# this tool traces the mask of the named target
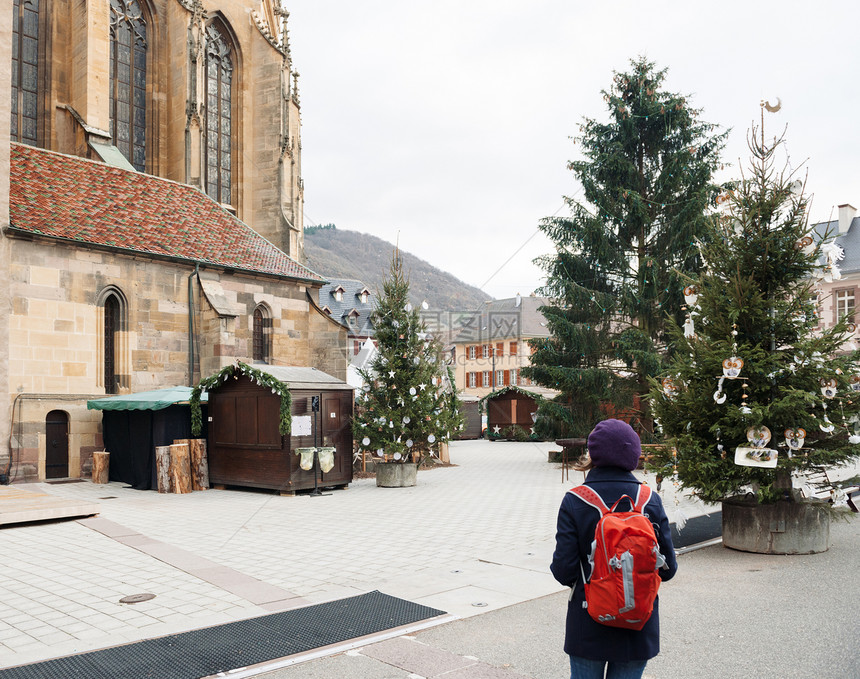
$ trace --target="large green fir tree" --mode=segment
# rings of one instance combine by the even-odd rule
[[[726,135],[701,119],[686,97],[664,90],[665,72],[643,58],[631,62],[629,73],[615,73],[611,89],[605,93],[609,122],[585,119],[578,140],[583,158],[569,164],[585,200],[566,199],[572,211],[569,217],[543,219],[539,227],[556,245],[556,252],[540,260],[548,276],[543,291],[554,303],[542,308],[551,337],[532,341],[531,366],[522,373],[541,385],[562,391],[559,397],[542,405],[537,426],[542,435],[585,435],[596,422],[607,416],[606,404],[628,409],[639,402],[635,397],[648,392],[647,378],[659,372],[665,347],[666,318],[682,319],[680,296],[684,274],[698,270],[699,260],[695,242],[708,228],[710,206],[719,192],[712,179]],[[650,429],[647,413],[627,410],[642,416],[643,429]]]
[[[388,276],[383,279],[382,292],[371,315],[378,350],[369,368],[360,373],[366,385],[358,398],[358,407],[353,422],[353,434],[360,448],[388,461],[405,462],[422,462],[462,427],[458,397],[448,367],[444,365],[442,348],[438,339],[431,336],[417,309],[409,302],[409,283],[403,271],[399,253],[395,251]]]
[[[655,382],[652,396],[655,413],[668,441],[676,446],[677,456],[668,448],[657,456],[657,464],[667,475],[676,470],[680,484],[709,502],[754,491],[760,503],[793,498],[791,476],[817,466],[834,465],[860,454],[857,418],[860,399],[850,386],[857,383],[856,352],[844,352],[847,317],[828,329],[819,328],[817,282],[823,276],[838,276],[838,249],[826,235],[811,232],[807,220],[807,204],[800,181],[775,168],[775,158],[783,139],[766,142],[761,127],[749,135],[752,165],[727,198],[727,208],[713,233],[701,246],[705,267],[699,276],[688,281],[692,328],[673,328],[677,350],[662,383]]]

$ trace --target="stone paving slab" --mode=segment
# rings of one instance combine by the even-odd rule
[[[0,486],[0,526],[5,526],[25,523],[74,517],[88,516],[98,513],[99,507],[98,503],[72,498],[64,498],[43,492],[24,489],[18,486]]]
[[[0,667],[251,617],[276,610],[378,590],[467,617],[561,590],[548,574],[558,507],[566,490],[581,480],[573,473],[562,483],[558,465],[546,463],[551,444],[462,441],[450,445],[453,467],[420,471],[418,485],[408,489],[378,489],[372,479],[356,480],[347,491],[318,498],[288,497],[247,490],[212,490],[179,495],[134,490],[122,484],[30,484],[41,492],[72,501],[98,504],[98,518],[0,528],[0,653]],[[708,512],[710,508],[682,496],[676,507],[691,516]],[[152,601],[131,605],[117,603],[123,596],[144,592],[157,594]],[[676,510],[671,486],[662,492],[669,514]]]

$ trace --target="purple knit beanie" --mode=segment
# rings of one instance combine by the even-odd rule
[[[636,469],[641,453],[641,442],[639,437],[630,425],[620,420],[614,419],[608,419],[598,423],[588,437],[587,442],[588,453],[595,467],[614,466],[630,471]]]

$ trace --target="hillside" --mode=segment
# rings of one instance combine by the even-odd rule
[[[314,229],[310,228],[305,231],[305,251],[308,268],[328,278],[360,279],[375,295],[379,289],[383,275],[389,271],[394,245],[377,237],[353,231],[330,228]],[[431,309],[451,311],[472,311],[491,297],[479,289],[464,283],[451,274],[440,270],[423,260],[407,252],[402,252],[404,270],[409,277],[411,298],[415,306],[426,300]]]

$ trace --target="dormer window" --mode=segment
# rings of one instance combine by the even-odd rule
[[[333,295],[336,301],[341,302],[343,301],[343,294],[345,290],[342,286],[338,285],[332,292]]]
[[[358,293],[362,304],[367,304],[369,299],[369,292],[370,291],[365,288]]]

